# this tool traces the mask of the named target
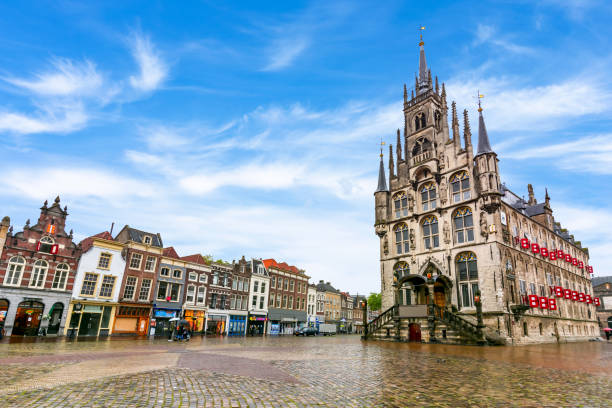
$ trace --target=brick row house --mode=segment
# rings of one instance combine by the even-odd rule
[[[241,259],[230,263],[210,260],[196,254],[181,257],[174,247],[164,247],[160,233],[148,232],[125,225],[114,237],[111,231],[104,231],[88,237],[77,244],[73,241],[73,231],[66,232],[67,207],[62,208],[58,196],[50,207],[46,201],[41,208],[38,220],[33,226],[28,219],[20,232],[15,232],[9,216],[0,220],[0,328],[9,336],[35,336],[42,335],[76,337],[137,336],[171,336],[174,320],[187,320],[193,333],[236,336],[278,334],[292,334],[296,329],[307,325],[316,327],[320,322],[333,321],[347,328],[351,327],[349,302],[353,301],[349,294],[339,292],[328,283],[331,293],[319,292],[302,269],[271,259]]]

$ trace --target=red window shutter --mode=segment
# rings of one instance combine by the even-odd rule
[[[539,307],[539,300],[537,295],[529,295],[529,306],[533,308],[535,308]]]
[[[557,259],[556,252],[556,251],[552,250],[554,251],[550,251],[549,256],[550,260],[555,260]]]
[[[579,293],[578,295],[578,299],[580,302],[584,302],[586,301],[586,297],[584,293]]]
[[[51,250],[51,254],[57,254],[58,252],[58,246],[57,244],[53,244]]]
[[[555,295],[558,297],[563,297],[563,288],[559,286],[555,286],[554,291],[555,289]]]
[[[564,253],[563,250],[557,250],[557,258],[562,258],[564,257]]]
[[[544,257],[548,257],[549,255],[548,249],[545,247],[541,247],[540,250],[540,254]]]
[[[540,252],[540,248],[538,244],[537,243],[533,243],[532,245],[531,243],[531,248],[532,252],[536,254]]]
[[[530,247],[530,243],[528,239],[526,238],[522,238],[521,241],[521,247],[524,249],[528,249]]]
[[[577,266],[578,264],[578,260],[576,258],[572,258],[572,265]]]
[[[586,303],[591,304],[593,303],[593,298],[589,295],[587,293],[586,298]]]
[[[548,298],[546,297],[540,297],[539,300],[539,307],[542,309],[548,309]]]
[[[583,261],[578,261],[578,266],[580,269],[584,269],[584,265]]]
[[[593,267],[591,266],[587,266],[587,270],[589,273],[593,273]]]
[[[572,291],[569,289],[564,289],[564,298],[567,299],[571,299],[572,297]]]
[[[556,299],[554,298],[550,298],[549,300],[548,298],[549,309],[552,310],[557,310]]]
[[[38,242],[36,247],[36,251],[39,251],[41,246],[41,242]]]
[[[594,300],[594,304],[597,306],[600,306],[600,299],[596,297],[597,298],[592,299]]]
[[[571,299],[575,301],[579,300],[578,299],[578,292],[576,291],[571,291]]]

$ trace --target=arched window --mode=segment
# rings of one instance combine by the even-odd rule
[[[416,115],[414,119],[415,125],[415,131],[417,131],[421,129],[426,127],[426,117],[424,113],[420,113]]]
[[[469,186],[470,188],[469,177],[467,171],[464,171],[457,173],[451,177],[450,181],[452,189],[453,202],[457,202],[471,198],[470,197],[470,193]]]
[[[420,154],[431,149],[431,145],[430,141],[426,138],[421,137],[416,140],[414,146],[412,150],[412,156],[415,156]]]
[[[471,252],[464,252],[457,255],[456,260],[456,272],[459,278],[459,286],[461,299],[460,300],[460,307],[470,307],[474,306],[474,302],[473,298],[478,290],[478,276],[476,256]]]
[[[406,193],[402,191],[397,193],[393,197],[394,206],[395,212],[395,217],[400,218],[403,216],[407,216],[408,214],[407,197]]]
[[[422,209],[423,211],[427,211],[431,209],[436,209],[436,187],[433,182],[429,182],[422,186],[420,190],[421,195]]]
[[[52,289],[56,289],[61,290],[65,289],[66,284],[69,270],[70,269],[68,265],[64,263],[57,265],[55,272],[54,278],[52,284]]]
[[[456,243],[460,243],[469,242],[474,240],[473,221],[472,213],[471,209],[467,207],[463,207],[456,210],[453,216],[453,220],[455,231],[455,239]]]
[[[397,254],[405,254],[409,252],[409,237],[408,228],[405,223],[399,223],[394,226],[393,229],[395,233],[396,249]]]
[[[49,236],[44,236],[40,239],[37,251],[47,253],[52,253],[53,247],[55,243],[53,239]]]
[[[427,216],[423,224],[423,233],[424,245],[426,249],[435,248],[439,247],[438,222],[437,218],[434,216]]]
[[[20,283],[23,271],[25,267],[26,262],[23,257],[16,256],[11,258],[10,258],[7,269],[7,272],[4,280],[4,284],[10,286],[18,286]]]
[[[30,287],[43,288],[46,275],[48,268],[48,263],[43,260],[37,260],[34,264],[30,281]]]

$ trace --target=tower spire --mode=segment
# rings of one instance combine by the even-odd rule
[[[493,153],[489,140],[482,112],[483,111],[480,100],[483,96],[479,94],[478,108],[479,116],[478,141],[478,148],[476,156],[483,154],[489,153]]]
[[[387,187],[385,174],[384,170],[383,159],[382,144],[383,146],[384,142],[381,142],[381,148],[380,159],[379,170],[378,185],[377,189],[374,193],[381,192],[386,192],[388,191]]]
[[[419,94],[423,91],[427,90],[428,84],[428,71],[425,53],[422,32],[425,28],[424,26],[420,26],[420,32],[421,30],[419,45],[420,50],[419,53],[419,78],[418,76],[419,88],[418,92]]]
[[[393,156],[392,146],[390,143],[389,148],[389,164],[390,180],[395,177],[395,168]]]
[[[469,122],[468,112],[465,108],[463,113],[464,119],[464,139],[466,150],[471,144],[471,130]]]
[[[404,104],[408,103],[407,102],[407,88],[405,83],[404,86],[404,91],[403,95],[404,99]]]
[[[454,100],[451,104],[452,116],[452,138],[454,143],[457,150],[457,152],[460,148],[459,125],[456,107],[456,103]]]
[[[402,159],[402,150],[400,136],[400,130],[398,127],[397,132],[397,136],[396,153],[398,164]],[[399,170],[398,173],[399,175]]]

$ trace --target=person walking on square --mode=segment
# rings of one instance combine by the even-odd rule
[[[610,340],[611,332],[612,331],[605,331],[606,339],[608,341]]]

